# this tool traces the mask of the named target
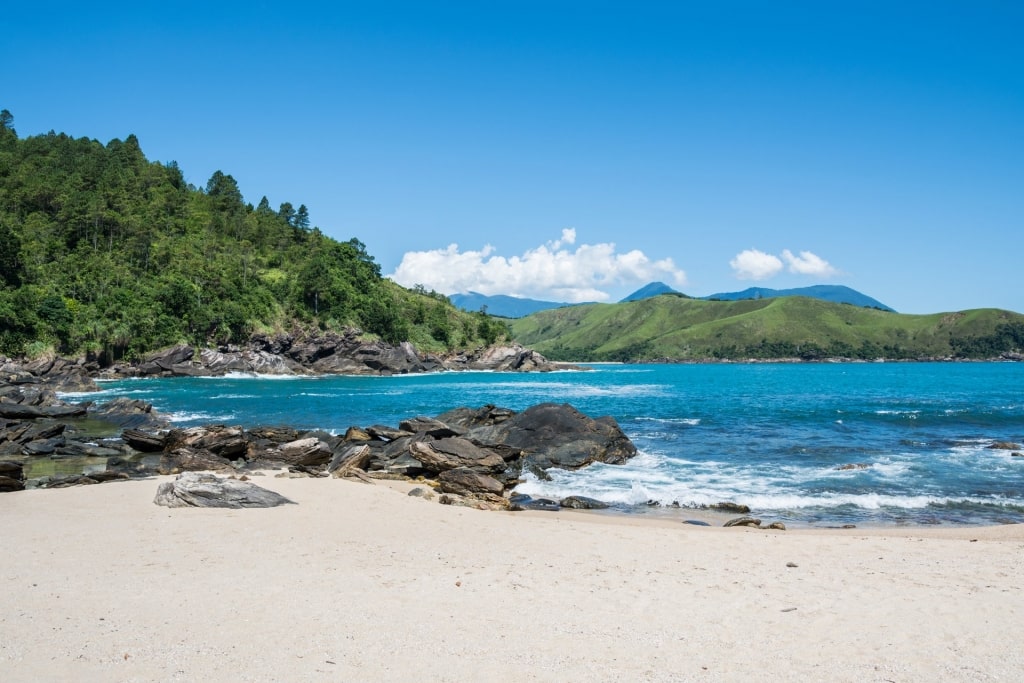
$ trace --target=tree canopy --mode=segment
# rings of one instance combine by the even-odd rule
[[[54,133],[20,139],[13,127],[13,115],[0,111],[0,352],[18,355],[43,346],[67,354],[87,352],[116,359],[177,343],[216,344],[243,342],[251,333],[307,324],[325,329],[354,326],[393,343],[411,339],[423,348],[436,350],[476,345],[507,331],[504,325],[457,311],[446,301],[410,292],[382,278],[379,266],[360,240],[336,241],[310,225],[309,208],[286,201],[275,212],[265,196],[256,207],[246,203],[236,180],[218,169],[202,189],[187,184],[177,164],[147,161],[134,135],[106,143]]]

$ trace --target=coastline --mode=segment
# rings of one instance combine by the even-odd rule
[[[998,527],[771,531],[693,526],[640,516],[611,516],[572,511],[503,513],[442,506],[404,495],[410,483],[265,477],[252,480],[299,503],[263,510],[166,509],[151,502],[162,477],[59,490],[33,490],[0,496],[8,549],[0,560],[8,591],[0,621],[0,664],[5,680],[377,680],[589,680],[690,681],[772,680],[903,681],[1016,679],[1024,669],[1024,658],[1007,629],[1024,618],[1024,595],[1016,580],[1024,524]]]

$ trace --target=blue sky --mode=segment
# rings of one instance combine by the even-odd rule
[[[756,286],[779,288],[828,283],[849,285],[903,312],[923,313],[995,306],[1024,312],[1024,11],[1015,2],[740,2],[688,3],[526,2],[453,3],[355,2],[324,3],[21,3],[4,9],[0,56],[0,107],[11,110],[20,136],[56,131],[108,141],[135,133],[150,160],[177,161],[190,182],[202,187],[216,169],[235,176],[248,201],[306,203],[313,223],[333,237],[362,239],[387,274],[448,293],[466,289],[560,300],[616,300],[651,280],[662,280],[695,297]]]

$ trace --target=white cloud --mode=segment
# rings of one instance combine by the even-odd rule
[[[736,277],[743,280],[764,280],[775,276],[783,270],[785,261],[790,273],[823,277],[830,277],[840,272],[824,259],[809,251],[801,251],[797,256],[787,249],[782,252],[781,259],[777,256],[754,249],[748,249],[736,255],[730,262]]]
[[[730,261],[730,265],[733,269],[736,277],[743,280],[762,280],[772,277],[780,272],[783,268],[783,263],[778,257],[755,249],[748,249],[738,254]]]
[[[388,277],[408,288],[416,284],[448,294],[472,291],[487,295],[498,294],[572,302],[605,301],[611,297],[604,289],[616,285],[645,284],[653,280],[668,279],[676,286],[686,285],[686,275],[669,258],[653,261],[638,249],[618,254],[615,243],[581,244],[573,252],[564,245],[575,245],[577,237],[575,228],[562,229],[561,238],[527,251],[520,256],[503,257],[494,253],[494,248],[489,245],[478,251],[461,251],[456,243],[442,249],[406,253],[396,270]]]
[[[829,263],[815,254],[809,251],[801,251],[798,257],[787,249],[782,252],[782,257],[788,264],[789,271],[793,273],[823,277],[829,277],[836,274],[837,270]]]

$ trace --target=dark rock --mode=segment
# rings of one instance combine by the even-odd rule
[[[509,499],[510,509],[515,511],[530,510],[550,511],[555,512],[561,509],[560,502],[545,498],[533,498],[526,494],[513,494]]]
[[[388,441],[393,441],[400,438],[414,436],[414,433],[379,425],[374,425],[366,429],[366,433],[373,439]]]
[[[224,457],[217,455],[205,450],[198,450],[190,448],[179,448],[171,452],[165,453],[161,456],[157,469],[160,474],[176,474],[180,472],[215,470],[234,470],[231,461]]]
[[[501,495],[504,490],[503,484],[494,478],[467,468],[458,468],[441,472],[438,476],[441,492],[464,495],[472,493],[486,493]]]
[[[110,423],[124,429],[160,428],[168,426],[167,420],[152,411],[152,405],[144,401],[124,398],[118,398],[101,405],[91,411],[91,416]]]
[[[24,480],[25,482],[23,467],[22,463],[11,461],[0,461],[0,492],[6,492],[19,491],[25,489]]]
[[[750,509],[747,505],[739,504],[732,502],[721,502],[709,505],[706,508],[721,511],[742,514],[750,513]]]
[[[155,372],[148,372],[145,374],[156,374],[162,371],[169,371],[173,366],[180,365],[192,360],[195,354],[194,349],[186,345],[179,345],[158,351],[149,355],[144,358],[140,368],[154,366],[159,369]]]
[[[1024,457],[1024,453],[1018,452],[1012,452],[1011,455],[1011,457]]]
[[[65,445],[65,440],[63,436],[59,436],[48,439],[42,439],[29,442],[23,446],[23,453],[33,456],[48,455],[53,454],[59,448]]]
[[[44,417],[63,418],[84,416],[87,408],[71,405],[36,405],[0,402],[0,418],[15,419],[35,419]]]
[[[755,527],[760,527],[761,520],[757,518],[746,516],[743,517],[735,518],[725,522],[724,527],[734,527],[738,526]]]
[[[505,469],[505,461],[498,455],[477,446],[467,440],[456,437],[450,437],[429,442],[413,442],[410,447],[411,456],[423,463],[425,469],[436,472],[460,468],[468,468],[481,473],[496,473]]]
[[[68,439],[64,446],[60,447],[58,451],[61,455],[70,456],[107,457],[118,457],[122,455],[122,450],[108,446],[103,446],[93,443],[85,442],[77,440]]]
[[[763,528],[774,530],[780,530],[785,531],[786,527],[784,523],[779,521],[771,523]]]
[[[67,427],[66,423],[56,422],[36,422],[20,433],[16,440],[23,443],[39,439],[50,439],[64,434]]]
[[[839,471],[862,470],[870,468],[870,464],[866,463],[850,463],[837,466],[835,469]]]
[[[570,496],[562,499],[559,503],[560,507],[564,508],[588,510],[605,509],[609,507],[609,505],[599,500],[582,496]]]
[[[1024,447],[1017,443],[1011,442],[1007,442],[997,441],[986,447],[990,449],[1005,450],[1019,450]]]
[[[209,426],[175,429],[168,432],[164,439],[164,449],[173,451],[182,448],[201,449],[229,459],[237,459],[243,457],[247,451],[248,442],[244,431],[239,427],[232,427],[221,425],[209,425]]]
[[[521,451],[523,460],[541,468],[556,467],[566,469],[576,469],[595,462],[621,464],[636,454],[636,448],[611,417],[591,419],[568,404],[545,403],[534,406],[499,423],[475,428],[465,433],[464,437],[485,448],[497,444]]]
[[[510,409],[497,407],[492,404],[488,404],[476,409],[462,407],[451,410],[441,415],[437,419],[443,423],[460,427],[467,430],[483,426],[489,426],[503,422],[513,417],[516,413]]]
[[[436,419],[425,417],[416,417],[408,420],[403,420],[399,425],[400,430],[417,434],[426,434],[434,439],[438,439],[462,435],[463,430],[452,427]]]
[[[273,507],[294,502],[277,493],[257,486],[250,482],[218,477],[214,475],[202,473],[186,473],[180,475],[173,481],[160,484],[154,500],[154,504],[169,507],[255,508]]]
[[[165,448],[166,436],[133,429],[127,429],[122,432],[121,437],[125,443],[134,449],[141,452],[162,452]]]

